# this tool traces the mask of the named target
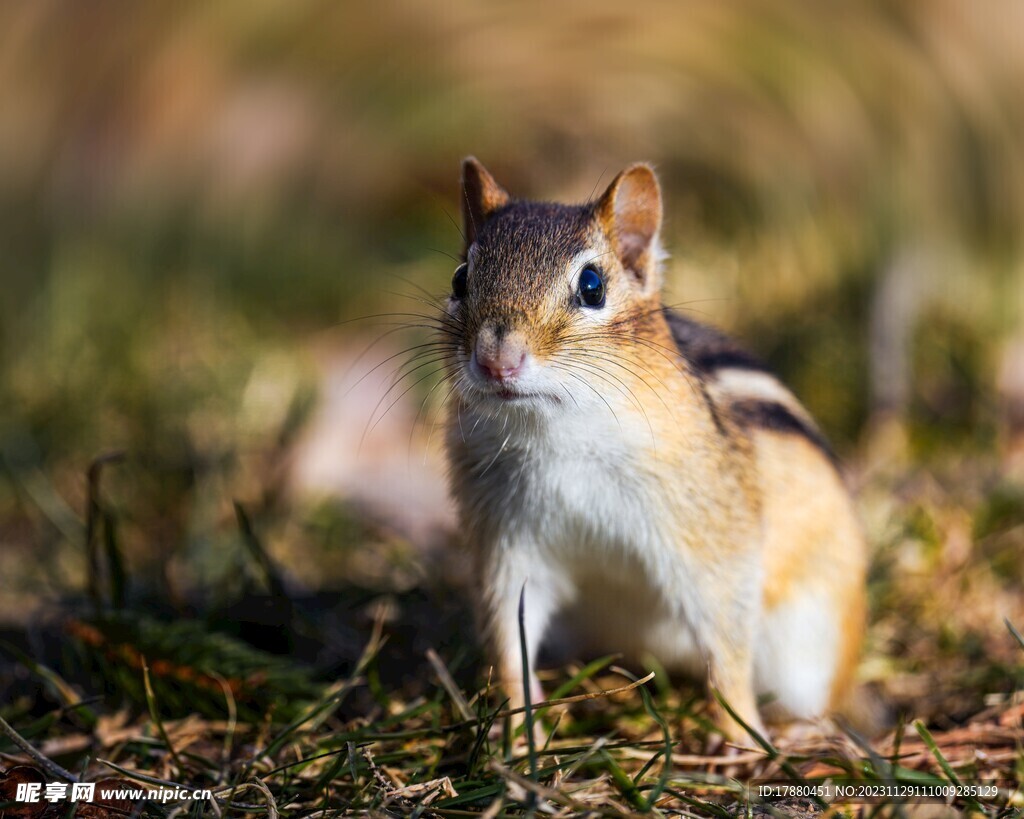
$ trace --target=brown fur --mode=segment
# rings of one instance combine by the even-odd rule
[[[850,499],[821,434],[793,396],[755,359],[721,334],[664,310],[660,300],[660,196],[655,176],[647,166],[634,166],[618,176],[598,202],[575,206],[513,200],[474,159],[464,165],[464,214],[467,224],[468,296],[451,301],[444,323],[457,387],[447,436],[452,486],[478,581],[481,623],[513,705],[523,699],[517,611],[518,596],[525,587],[531,656],[559,610],[580,626],[579,643],[639,656],[649,650],[706,675],[749,725],[760,727],[755,698],[755,655],[766,641],[779,640],[778,657],[756,655],[761,663],[784,680],[793,668],[774,669],[773,660],[818,662],[834,653],[826,706],[835,706],[850,688],[864,617],[865,548]],[[507,404],[474,369],[474,355],[494,355],[504,344],[528,351],[531,368],[520,403]],[[804,605],[827,607],[836,645],[796,645],[802,635]],[[589,263],[601,272],[608,302],[598,309],[582,305],[575,289],[579,271]],[[793,646],[771,630],[775,620],[793,631]]]

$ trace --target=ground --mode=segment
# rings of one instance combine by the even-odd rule
[[[213,790],[210,801],[170,803],[189,814],[378,815],[625,815],[652,809],[667,815],[809,815],[827,810],[825,802],[760,798],[757,784],[804,786],[837,776],[861,784],[931,787],[997,782],[996,796],[962,794],[934,804],[1007,815],[1024,804],[1019,787],[1024,766],[1024,645],[1017,630],[1024,621],[1022,490],[983,461],[860,475],[859,498],[875,553],[870,580],[872,618],[859,680],[886,723],[870,738],[844,723],[776,732],[754,747],[730,747],[713,731],[705,692],[652,667],[642,683],[612,657],[541,671],[551,702],[535,705],[539,745],[499,730],[506,715],[480,664],[454,554],[443,545],[426,552],[334,505],[274,511],[252,520],[240,504],[223,524],[239,533],[241,553],[233,590],[212,589],[183,603],[139,594],[118,557],[113,520],[97,479],[91,495],[97,571],[86,585],[95,597],[68,595],[42,618],[6,636],[4,682],[12,694],[0,712],[34,751],[4,740],[5,789],[33,775],[54,782],[46,758],[87,781],[102,777]],[[324,583],[311,593],[283,565],[317,559]],[[868,807],[888,811],[900,800],[886,798]],[[342,554],[325,545],[340,538],[350,542]],[[165,815],[168,808],[148,804],[146,815]],[[38,815],[65,815],[65,802]]]

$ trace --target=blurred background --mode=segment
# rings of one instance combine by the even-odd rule
[[[924,656],[1004,657],[1004,617],[1023,618],[1024,505],[1019,482],[1024,456],[1024,75],[1024,5],[948,2],[788,3],[781,0],[623,3],[323,2],[39,2],[0,5],[0,624],[30,648],[37,623],[79,604],[190,616],[220,606],[224,622],[273,623],[231,608],[254,589],[300,597],[353,586],[356,608],[458,574],[458,561],[442,555],[450,533],[435,428],[444,393],[418,373],[388,394],[404,348],[425,338],[423,327],[397,334],[383,313],[429,311],[421,293],[444,294],[460,249],[457,178],[460,157],[476,154],[514,195],[585,200],[633,160],[653,161],[666,188],[667,300],[735,333],[776,366],[820,420],[857,482],[877,558],[873,580],[875,677],[905,680],[911,694]],[[252,643],[273,648],[271,632],[256,629]],[[342,638],[327,664],[352,649]],[[416,620],[389,608],[392,622]]]

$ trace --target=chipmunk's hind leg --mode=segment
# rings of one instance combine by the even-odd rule
[[[769,719],[813,719],[826,713],[830,707],[840,659],[840,631],[832,605],[811,592],[780,603],[766,613],[761,625],[755,664],[755,683],[758,693],[769,698],[764,712]]]
[[[765,529],[763,616],[759,626],[755,665],[755,683],[759,693],[773,697],[775,705],[765,712],[785,718],[812,719],[835,709],[846,695],[855,670],[864,621],[866,548],[850,497],[837,470],[814,444],[801,436],[764,433],[757,437],[760,471],[764,480],[763,512]]]

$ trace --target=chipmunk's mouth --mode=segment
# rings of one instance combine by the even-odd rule
[[[492,395],[504,402],[512,403],[531,400],[557,400],[555,397],[540,393],[526,392],[507,387],[503,387],[493,391]]]
[[[477,394],[485,400],[496,401],[503,405],[526,405],[532,403],[546,402],[558,404],[562,402],[558,396],[548,393],[527,391],[508,385],[501,385],[486,389],[477,388]]]

